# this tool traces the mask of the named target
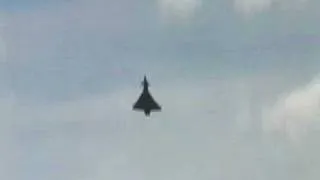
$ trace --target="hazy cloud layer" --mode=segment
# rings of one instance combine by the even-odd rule
[[[1,74],[0,83],[0,107],[1,151],[0,178],[13,180],[38,179],[84,180],[171,179],[222,179],[229,180],[262,179],[284,180],[303,179],[308,180],[319,179],[320,175],[317,171],[320,167],[318,136],[318,104],[319,88],[317,76],[319,72],[319,33],[317,1],[305,1],[299,11],[290,10],[291,6],[299,1],[257,1],[191,0],[171,1],[123,0],[115,1],[91,0],[76,1],[62,1],[53,5],[35,3],[31,8],[22,4],[13,11],[8,11],[1,17],[3,46],[0,41]],[[149,119],[141,113],[132,111],[131,106],[141,91],[139,86],[144,72],[150,77],[151,92],[164,109],[162,113],[153,113]],[[248,21],[238,14],[238,12],[253,15]],[[290,9],[279,10],[280,5]]]
[[[319,176],[314,169],[319,168],[319,161],[311,158],[317,157],[317,152],[309,148],[316,148],[316,140],[312,131],[304,131],[310,135],[294,134],[303,140],[298,144],[291,140],[291,133],[286,136],[278,136],[272,132],[263,130],[262,120],[273,122],[269,114],[261,113],[270,108],[277,111],[290,106],[295,106],[296,102],[288,100],[288,104],[274,106],[275,99],[274,94],[277,90],[276,84],[285,82],[259,76],[258,80],[264,79],[263,85],[252,79],[225,79],[221,81],[207,82],[194,82],[194,86],[180,81],[174,85],[156,86],[151,91],[155,97],[164,108],[163,112],[152,114],[151,118],[145,118],[142,113],[133,112],[129,106],[140,92],[138,88],[112,93],[106,95],[90,96],[81,100],[44,106],[34,106],[26,105],[16,100],[10,111],[6,110],[2,117],[11,119],[10,134],[10,152],[16,155],[13,159],[14,175],[15,179],[104,179],[108,178],[119,179],[166,179],[170,178],[179,179],[205,179],[210,178],[243,179],[251,177],[263,179],[288,179],[297,178],[314,179]],[[301,122],[309,119],[310,114],[305,112],[305,107],[301,106],[292,111],[288,111],[281,113],[287,116],[293,116],[300,112],[299,120],[290,122],[295,124],[294,128],[306,128],[296,123],[302,123],[311,125],[311,121]],[[306,90],[304,96],[314,96]],[[277,116],[280,122],[282,116]],[[310,160],[314,162],[307,166]],[[277,124],[273,125],[277,129]]]

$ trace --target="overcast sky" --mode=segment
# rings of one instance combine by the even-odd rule
[[[320,82],[318,74],[320,70],[320,26],[318,22],[320,1],[314,0],[44,0],[0,0],[0,158],[0,178],[10,180],[204,180],[318,180],[320,176],[319,140]],[[145,118],[143,113],[132,111],[132,105],[141,92],[140,82],[146,73],[151,84],[150,91],[163,110]]]

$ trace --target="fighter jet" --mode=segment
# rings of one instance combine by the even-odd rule
[[[133,110],[140,111],[144,111],[144,112],[146,116],[150,116],[151,111],[161,111],[161,107],[155,101],[151,95],[148,89],[149,84],[147,80],[146,76],[145,74],[144,79],[142,82],[143,90],[138,100],[134,103],[133,108]]]

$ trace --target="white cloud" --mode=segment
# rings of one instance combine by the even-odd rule
[[[234,0],[234,5],[237,11],[239,11],[247,15],[249,15],[266,10],[267,9],[272,5],[273,1],[271,0]]]
[[[303,141],[305,136],[309,133],[317,129],[320,124],[319,118],[320,106],[320,86],[319,79],[318,77],[306,86],[299,89],[293,91],[287,95],[282,96],[273,108],[272,108],[270,116],[266,125],[266,129],[274,131],[279,132],[287,136],[291,140],[295,142],[299,142]]]
[[[234,0],[234,6],[236,10],[242,13],[247,16],[251,16],[261,12],[263,12],[275,7],[280,9],[281,10],[287,10],[292,9],[290,10],[300,9],[302,8],[304,4],[308,2],[308,0]]]
[[[197,10],[201,7],[202,3],[202,0],[158,0],[159,4],[159,8],[161,16],[165,21],[174,22],[185,22],[189,20],[193,17]]]

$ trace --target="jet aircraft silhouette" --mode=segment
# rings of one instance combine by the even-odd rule
[[[146,116],[150,116],[150,113],[153,111],[161,111],[161,108],[153,98],[150,93],[148,89],[149,85],[149,84],[147,80],[146,76],[144,76],[144,80],[142,82],[143,90],[138,100],[134,103],[133,108],[133,110],[140,111],[144,111],[144,112]]]

